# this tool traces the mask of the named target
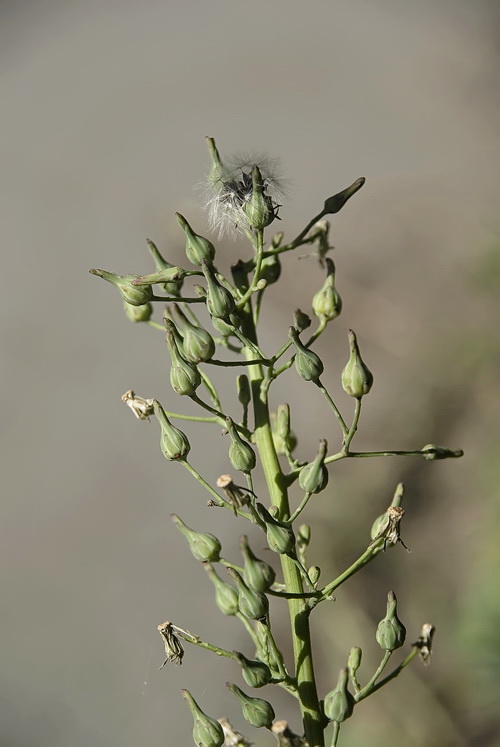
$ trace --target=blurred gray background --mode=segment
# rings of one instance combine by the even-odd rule
[[[1,744],[7,747],[129,747],[191,744],[191,720],[178,691],[187,686],[211,715],[228,715],[244,731],[239,709],[223,686],[228,679],[241,683],[236,668],[202,651],[188,650],[182,668],[157,669],[164,659],[156,625],[168,618],[217,644],[253,653],[238,625],[216,613],[211,587],[168,518],[171,512],[223,538],[225,553],[237,562],[237,536],[243,529],[233,518],[206,510],[206,495],[178,465],[166,463],[158,448],[158,427],[135,420],[119,398],[129,388],[181,410],[169,387],[167,354],[159,331],[127,321],[115,290],[87,272],[93,266],[133,274],[152,270],[144,238],[153,238],[171,261],[184,262],[182,237],[172,214],[178,209],[203,233],[208,231],[195,189],[208,168],[204,136],[214,136],[223,152],[264,151],[281,159],[292,193],[280,212],[289,239],[321,208],[324,199],[364,174],[367,184],[332,222],[337,278],[345,309],[317,347],[328,368],[328,385],[346,411],[351,405],[337,383],[347,355],[347,328],[354,327],[375,379],[355,444],[361,449],[418,448],[431,441],[467,451],[460,461],[350,460],[332,468],[330,486],[308,509],[315,545],[310,561],[321,564],[325,578],[349,565],[365,546],[372,520],[385,509],[399,480],[407,485],[403,537],[412,554],[398,546],[379,559],[317,613],[315,627],[321,693],[330,690],[352,644],[365,648],[364,678],[379,661],[373,630],[384,613],[387,590],[395,589],[411,642],[425,621],[437,624],[435,658],[428,672],[418,663],[397,682],[367,701],[343,730],[341,745],[499,746],[497,709],[500,696],[499,491],[498,201],[500,177],[498,4],[484,0],[367,0],[302,2],[286,0],[164,2],[23,0],[0,3],[2,274],[2,483]],[[297,305],[307,310],[324,277],[316,262],[285,254],[283,279],[266,300],[264,346],[270,351],[281,345]],[[319,395],[289,371],[272,401],[291,401],[301,458],[312,458],[320,436],[338,444],[338,432]],[[227,445],[215,426],[209,431],[186,424],[196,465],[209,481],[228,470]],[[267,689],[279,716],[299,728],[294,702]],[[220,242],[221,271],[249,250],[241,243]],[[247,729],[257,745],[272,745],[272,737]],[[283,646],[288,650],[285,607],[274,618],[282,617]],[[225,377],[230,407],[234,408],[233,379]],[[251,535],[256,550],[262,550],[262,537]]]

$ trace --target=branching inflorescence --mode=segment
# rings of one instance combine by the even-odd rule
[[[209,506],[229,508],[237,521],[246,520],[260,527],[269,548],[281,561],[282,580],[277,581],[275,568],[255,555],[245,534],[240,537],[242,558],[238,565],[224,558],[218,537],[189,528],[176,514],[171,517],[214,586],[217,606],[223,614],[235,617],[244,627],[254,651],[252,659],[240,652],[223,649],[168,621],[158,626],[165,648],[165,662],[182,663],[185,642],[235,660],[247,689],[228,682],[228,689],[239,700],[245,720],[254,727],[269,729],[282,747],[324,747],[327,732],[332,746],[337,745],[341,725],[357,708],[357,704],[397,676],[418,654],[425,663],[429,661],[434,627],[426,623],[405,657],[387,674],[386,670],[394,652],[405,644],[406,629],[398,617],[395,592],[388,592],[386,615],[376,629],[376,639],[383,653],[379,666],[363,683],[358,677],[362,653],[358,646],[351,649],[331,691],[320,698],[316,685],[309,618],[317,606],[332,599],[336,589],[385,550],[401,542],[403,485],[397,485],[390,507],[373,523],[371,538],[357,559],[336,578],[320,585],[318,566],[308,566],[307,554],[311,539],[310,526],[298,522],[312,495],[322,492],[328,484],[329,465],[341,459],[384,456],[416,456],[431,460],[459,457],[463,453],[430,444],[414,451],[352,451],[351,445],[357,431],[363,398],[371,389],[374,378],[362,358],[355,333],[349,330],[349,357],[341,375],[342,389],[355,400],[352,418],[345,417],[322,381],[324,365],[311,346],[342,311],[342,301],[335,284],[335,265],[328,256],[330,225],[324,216],[338,212],[364,184],[363,178],[325,201],[324,206],[297,237],[286,244],[282,231],[265,243],[263,231],[277,219],[283,192],[278,179],[276,162],[256,161],[225,166],[212,137],[207,139],[211,162],[207,203],[211,226],[222,233],[234,228],[248,237],[253,255],[232,265],[230,278],[223,276],[215,265],[216,249],[210,240],[196,233],[183,215],[176,215],[186,241],[186,256],[193,269],[187,270],[166,261],[152,241],[147,242],[157,270],[149,275],[117,275],[101,270],[90,271],[115,285],[122,297],[126,314],[133,322],[145,322],[164,332],[171,360],[170,385],[176,394],[192,399],[200,408],[200,415],[184,415],[166,408],[155,398],[142,398],[129,389],[122,398],[140,421],[156,415],[160,429],[160,449],[167,460],[180,463],[210,494]],[[315,247],[325,279],[311,301],[317,327],[309,334],[310,316],[298,309],[279,350],[271,355],[261,349],[258,332],[262,300],[268,288],[280,279],[280,255],[306,245]],[[292,430],[289,404],[282,404],[271,414],[268,403],[269,390],[282,373],[293,365],[301,379],[319,388],[342,431],[338,451],[330,452],[326,439],[320,440],[316,458],[307,464],[295,457],[297,440]],[[177,419],[222,427],[229,437],[229,460],[235,473],[221,476],[213,484],[201,475],[190,460],[190,443],[185,433],[172,423]],[[193,742],[200,747],[241,746],[251,744],[223,718],[217,720],[204,713],[188,690],[182,691],[194,718]],[[272,685],[281,686],[297,700],[303,724],[303,735],[293,734],[284,718],[277,720],[271,703],[246,691]],[[276,641],[269,613],[269,596],[280,598],[288,605],[293,652],[293,664],[287,664]],[[229,414],[209,373],[221,366],[239,366],[247,370],[235,379],[240,412]],[[296,507],[290,507],[289,488],[297,482],[302,496]],[[164,305],[163,325],[151,320],[154,302]],[[264,473],[265,487],[255,487],[253,475],[258,464]],[[209,332],[193,310],[201,308],[216,332]],[[195,280],[189,293],[183,293],[183,284]],[[230,351],[236,358],[226,359]]]

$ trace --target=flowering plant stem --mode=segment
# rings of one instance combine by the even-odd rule
[[[282,580],[277,581],[274,567],[253,554],[247,535],[239,536],[243,562],[235,563],[222,554],[222,544],[215,535],[190,528],[177,514],[172,514],[173,523],[186,538],[194,558],[204,565],[215,592],[218,609],[242,625],[255,652],[254,659],[206,641],[169,621],[157,626],[164,642],[166,662],[181,664],[184,653],[181,641],[237,662],[247,686],[254,689],[275,684],[285,689],[298,702],[304,734],[294,734],[284,719],[275,720],[274,707],[266,700],[249,695],[232,682],[227,685],[241,704],[243,717],[252,727],[270,729],[283,747],[325,747],[325,732],[331,728],[331,747],[337,746],[342,726],[360,702],[392,680],[418,655],[429,661],[434,627],[426,623],[403,661],[388,675],[381,677],[395,650],[404,645],[407,630],[397,616],[397,600],[393,590],[387,593],[387,612],[376,628],[376,639],[383,651],[382,660],[363,685],[357,675],[363,651],[355,645],[338,675],[338,684],[320,699],[316,682],[310,624],[311,615],[317,606],[333,599],[334,591],[387,549],[401,544],[403,486],[398,484],[390,505],[372,526],[371,541],[353,563],[336,577],[319,586],[320,569],[306,563],[312,528],[305,524],[296,527],[314,496],[326,490],[330,471],[337,461],[348,458],[415,456],[430,460],[461,457],[462,452],[430,444],[412,451],[351,451],[351,446],[359,427],[363,397],[369,393],[374,378],[361,357],[355,332],[348,330],[350,356],[341,375],[342,388],[354,401],[352,418],[346,418],[321,379],[325,365],[311,347],[342,310],[342,300],[335,286],[335,267],[329,256],[329,223],[322,218],[337,213],[365,182],[361,179],[326,200],[322,210],[291,243],[283,243],[283,232],[276,234],[267,249],[263,230],[278,218],[281,196],[273,163],[239,165],[233,169],[222,161],[213,138],[207,139],[211,160],[208,206],[212,225],[222,232],[237,227],[250,240],[253,256],[231,266],[232,282],[215,267],[216,249],[210,240],[198,234],[183,216],[176,214],[185,238],[187,260],[198,269],[185,270],[166,261],[152,242],[147,241],[158,271],[148,275],[116,275],[103,270],[90,270],[119,289],[128,319],[164,331],[171,362],[169,377],[172,391],[198,405],[201,415],[186,415],[163,407],[158,400],[142,398],[129,389],[122,397],[139,421],[155,416],[160,427],[160,448],[167,461],[179,463],[210,494],[209,507],[229,509],[237,520],[245,520],[265,534],[269,549],[280,558]],[[312,324],[309,316],[297,308],[286,341],[269,357],[262,348],[258,333],[263,296],[281,275],[280,256],[303,245],[314,246],[321,269],[327,272],[321,288],[313,296],[311,306],[318,325],[302,342],[301,334]],[[295,456],[298,441],[291,427],[291,406],[282,402],[275,414],[270,411],[268,395],[282,373],[294,366],[302,387],[311,382],[321,392],[340,427],[339,451],[329,454],[327,440],[321,437],[316,457],[308,463]],[[225,473],[215,483],[200,473],[189,456],[191,448],[187,435],[171,421],[193,422],[201,429],[219,426],[227,437],[229,460],[237,478]],[[223,718],[217,720],[204,713],[190,692],[182,691],[194,719],[193,739],[197,747],[245,747],[250,743]],[[276,639],[269,610],[270,596],[287,604],[294,661],[289,667]],[[235,381],[240,410],[228,412],[225,387],[219,386],[215,376],[222,368],[242,367]],[[191,283],[193,276],[204,278],[207,286],[193,285],[193,295],[181,295],[185,278]],[[164,326],[150,319],[155,302],[165,304]],[[214,339],[200,320],[206,317],[218,334]],[[297,482],[302,493],[297,506],[291,490]],[[259,464],[266,485],[253,472]],[[235,360],[223,360],[227,351],[239,357]],[[157,295],[152,287],[160,285],[166,295]],[[206,400],[196,392],[200,386],[204,388]],[[192,310],[195,303],[202,309],[199,315]],[[218,347],[224,356],[214,357]]]

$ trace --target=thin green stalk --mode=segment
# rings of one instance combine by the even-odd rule
[[[340,732],[340,728],[341,726],[340,722],[335,721],[334,723],[333,721],[333,731],[332,736],[331,747],[336,747],[337,745]]]
[[[347,455],[349,452],[349,448],[357,429],[361,412],[362,401],[361,397],[356,399],[355,411],[352,423],[347,434],[344,439],[343,444],[343,450]]]
[[[291,525],[297,518],[305,508],[312,494],[313,493],[305,493],[304,497],[299,505],[296,510],[295,510],[287,521],[287,523]]]
[[[398,676],[403,669],[410,664],[412,660],[416,657],[419,651],[417,647],[413,647],[412,651],[407,656],[392,672],[383,679],[377,683],[372,687],[370,691],[365,693],[362,698],[358,696],[355,696],[357,701],[361,700],[367,697],[378,690],[384,686],[393,679]]]
[[[322,392],[326,398],[333,410],[341,426],[344,438],[347,438],[348,432],[349,434],[349,429],[346,423],[337,406],[331,397],[326,388],[318,379],[315,383]]]
[[[392,655],[392,651],[385,651],[384,655],[381,661],[374,674],[366,685],[354,696],[357,701],[362,700],[362,699],[372,692],[375,685],[382,672],[387,665]]]
[[[328,599],[335,590],[350,577],[352,576],[369,562],[374,555],[378,554],[374,546],[369,546],[359,558],[347,569],[335,579],[321,590],[321,595],[315,604]]]
[[[235,660],[238,660],[234,652],[232,652],[201,640],[198,636],[194,635],[188,631],[184,630],[176,625],[172,624],[173,627],[185,641],[215,653],[216,655]]]
[[[251,283],[248,289],[237,303],[238,308],[242,309],[251,298],[252,294],[257,290],[257,285],[260,279],[260,274],[263,260],[264,238],[263,230],[258,230],[256,233],[256,245],[255,268]]]
[[[214,405],[218,410],[222,410],[220,399],[218,393],[209,376],[199,367],[198,368],[203,384],[209,393],[211,398]]]

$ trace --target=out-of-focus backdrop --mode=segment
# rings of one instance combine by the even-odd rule
[[[206,495],[178,465],[166,463],[158,449],[158,425],[137,422],[119,398],[129,388],[175,407],[168,381],[168,355],[157,330],[127,321],[115,290],[87,272],[90,266],[140,274],[152,270],[144,238],[153,238],[171,261],[183,263],[183,242],[173,211],[185,213],[202,233],[209,231],[195,189],[208,168],[204,136],[215,136],[223,153],[265,151],[281,160],[292,190],[280,213],[288,238],[296,234],[331,195],[364,174],[367,184],[332,222],[338,285],[345,309],[316,348],[328,366],[327,382],[346,411],[351,405],[337,382],[347,354],[347,328],[354,328],[375,379],[355,444],[361,449],[418,448],[429,442],[466,449],[463,460],[429,463],[407,459],[352,460],[333,467],[328,491],[310,503],[307,516],[313,528],[314,557],[326,578],[350,564],[365,546],[372,520],[386,509],[398,481],[407,485],[403,537],[412,554],[397,546],[381,557],[316,614],[319,686],[330,690],[352,644],[365,648],[365,678],[378,661],[373,629],[384,614],[387,590],[395,590],[411,642],[425,621],[437,625],[435,656],[429,671],[417,662],[395,683],[366,702],[342,732],[344,746],[489,747],[499,744],[500,657],[499,536],[499,211],[500,178],[498,4],[484,0],[399,0],[203,2],[107,0],[28,1],[0,3],[2,282],[1,352],[2,385],[1,700],[0,742],[7,747],[154,747],[191,744],[191,720],[178,691],[188,686],[210,714],[229,717],[244,731],[239,707],[224,687],[225,680],[241,681],[235,667],[199,650],[188,650],[182,668],[164,667],[156,625],[167,618],[216,643],[253,653],[237,624],[216,612],[212,588],[169,519],[170,512],[223,538],[226,554],[237,560],[237,528],[232,517],[205,509]],[[285,255],[283,280],[266,302],[266,350],[281,345],[297,305],[305,309],[324,277],[316,261]],[[321,436],[337,445],[339,433],[321,398],[290,370],[272,401],[291,401],[301,458],[311,458]],[[197,467],[210,481],[228,470],[227,443],[218,432],[186,424]],[[279,716],[299,728],[294,702],[268,692]],[[248,251],[243,241],[220,244],[222,270]],[[271,735],[247,731],[256,745],[272,745]]]

